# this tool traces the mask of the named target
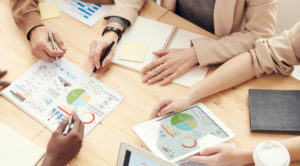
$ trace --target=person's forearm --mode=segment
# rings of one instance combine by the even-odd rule
[[[291,138],[290,138],[282,141],[281,143],[286,147],[289,152],[291,159],[291,161],[300,161],[300,136],[295,137]]]
[[[191,89],[188,93],[188,94],[192,104],[200,99],[204,98],[221,91],[232,87],[242,83],[254,77],[255,75],[254,67],[253,67],[251,54],[247,52],[242,54],[241,54],[231,59],[222,65],[215,71],[210,75],[202,81],[201,81],[192,88]]]
[[[240,161],[236,162],[240,165],[247,165],[252,164],[254,163],[253,158],[253,150],[249,149],[241,149],[237,152],[240,154],[238,154],[236,159]]]

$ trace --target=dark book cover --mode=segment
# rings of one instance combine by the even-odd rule
[[[300,90],[266,90],[250,89],[249,92],[250,117],[251,131],[276,132],[281,132],[300,133]]]

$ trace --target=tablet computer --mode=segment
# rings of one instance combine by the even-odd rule
[[[120,146],[119,154],[118,157],[117,166],[175,166],[175,164],[171,163],[156,156],[151,153],[146,151],[141,148],[130,144],[126,142],[122,142]]]
[[[135,126],[133,128],[134,131],[142,140],[154,154],[162,158],[171,162],[175,162],[186,158],[197,153],[202,149],[206,147],[215,145],[226,141],[233,138],[236,135],[223,123],[203,104],[199,103],[181,112],[163,117],[160,117]]]

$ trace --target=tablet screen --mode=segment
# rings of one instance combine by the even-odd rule
[[[228,137],[228,134],[225,133],[222,128],[215,123],[200,107],[194,106],[182,112],[172,115],[166,117],[159,120],[160,126],[159,135],[157,143],[157,147],[163,154],[168,160],[171,160],[200,148],[202,145],[206,145],[214,141],[224,138]]]
[[[158,164],[153,161],[150,160],[146,158],[145,157],[133,152],[126,150],[125,158],[123,166],[163,166],[159,164]]]

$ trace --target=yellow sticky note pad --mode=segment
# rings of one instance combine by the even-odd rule
[[[43,20],[53,18],[59,17],[60,15],[60,13],[58,5],[58,1],[56,0],[51,0],[53,1],[41,2],[39,3],[39,7],[41,15],[41,19]]]
[[[144,62],[145,55],[147,47],[147,45],[143,43],[131,42],[132,41],[127,41],[122,45],[121,52],[119,58],[120,60],[124,60],[136,62]]]

